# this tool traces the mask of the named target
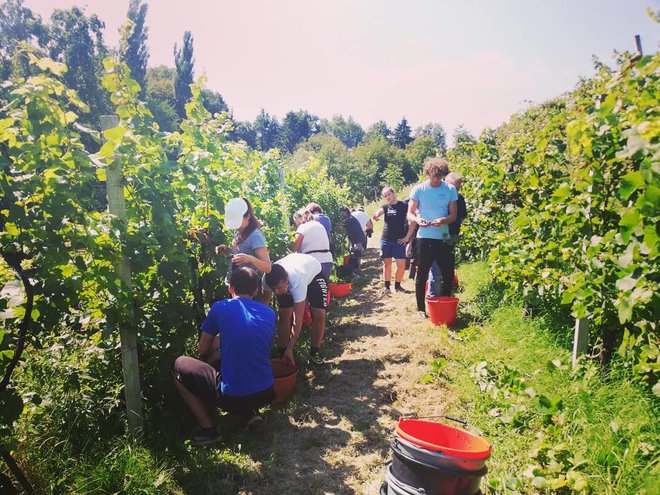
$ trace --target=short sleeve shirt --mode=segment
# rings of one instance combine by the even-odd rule
[[[350,215],[345,219],[343,221],[343,225],[347,233],[349,241],[353,244],[361,244],[364,242],[364,238],[365,234],[362,228],[358,219],[351,215]]]
[[[326,231],[329,241],[331,238],[331,221],[329,217],[324,214],[315,214],[314,217],[315,220],[322,224]]]
[[[399,201],[393,205],[386,204],[382,206],[384,222],[384,227],[382,237],[383,239],[396,241],[402,239],[406,234],[406,226],[407,206],[403,201]]]
[[[316,277],[321,271],[321,265],[319,261],[311,255],[299,253],[291,253],[275,263],[284,267],[287,273],[289,282],[289,287],[288,291],[292,296],[294,303],[305,301],[307,297],[307,287]],[[270,289],[265,282],[265,276],[263,286]]]
[[[314,219],[299,226],[296,232],[303,236],[302,242],[300,248],[301,252],[312,256],[322,263],[332,263],[333,259],[332,255],[330,251],[329,239],[326,231],[322,224]]]
[[[410,198],[419,202],[418,208],[420,217],[426,220],[431,221],[438,218],[448,216],[449,212],[449,203],[453,201],[457,201],[457,192],[454,186],[448,184],[443,181],[438,187],[432,187],[428,181],[414,187]],[[419,227],[417,234],[417,238],[439,239],[444,240],[449,238],[449,229],[447,224],[437,226]]]
[[[242,253],[250,255],[255,256],[256,249],[262,248],[267,246],[265,238],[261,230],[257,228],[246,238],[233,250],[234,254]],[[247,266],[254,269],[255,267],[251,264],[246,264],[242,266]],[[237,236],[241,235],[237,232]]]
[[[366,226],[370,219],[369,215],[365,212],[359,210],[351,213],[352,216],[356,218],[359,222],[362,229],[362,230],[366,232]]]
[[[201,328],[202,332],[215,336],[220,334],[221,374],[219,388],[223,395],[234,396],[243,396],[261,392],[274,384],[270,359],[270,350],[275,333],[276,315],[270,307],[251,299],[235,298],[228,300],[222,300],[214,303]]]

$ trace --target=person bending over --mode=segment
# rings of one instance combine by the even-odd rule
[[[232,271],[229,289],[234,298],[215,302],[202,325],[198,348],[200,357],[204,359],[214,351],[214,344],[219,339],[221,360],[219,372],[205,361],[186,356],[179,357],[175,362],[173,371],[175,388],[197,420],[198,426],[191,434],[192,443],[200,445],[214,443],[219,440],[219,435],[212,421],[207,407],[216,407],[231,413],[243,416],[250,428],[263,421],[257,410],[272,402],[274,397],[272,369],[270,359],[270,350],[275,331],[276,313],[269,307],[252,299],[257,294],[260,280],[256,271],[250,267],[238,266]]]
[[[358,219],[351,215],[350,209],[346,206],[342,206],[340,209],[340,214],[342,221],[342,227],[346,232],[349,242],[349,253],[350,265],[353,270],[355,275],[361,275],[361,258],[365,247],[363,247],[366,237]]]
[[[274,263],[270,272],[263,277],[263,284],[276,295],[278,306],[277,335],[280,354],[289,362],[295,363],[293,350],[301,330],[306,303],[309,302],[312,316],[311,343],[309,354],[309,362],[313,364],[324,364],[320,349],[324,338],[328,288],[327,282],[322,272],[321,263],[311,255],[298,253],[292,253]]]
[[[428,279],[429,270],[433,261],[437,262],[444,282],[441,295],[449,296],[451,291],[453,275],[451,264],[451,248],[448,226],[456,220],[457,212],[457,192],[455,188],[443,181],[449,172],[449,165],[446,160],[438,158],[430,158],[425,161],[424,171],[429,179],[414,188],[409,202],[407,216],[409,221],[417,223],[419,227],[417,234],[418,266],[416,281],[416,297],[418,314],[426,319],[425,302],[425,286]]]
[[[328,282],[333,266],[333,257],[330,251],[330,244],[327,232],[321,223],[315,219],[310,211],[305,209],[300,209],[294,213],[293,219],[296,226],[295,239],[292,250],[299,253],[309,254],[315,258],[321,263],[323,275]]]
[[[392,269],[392,259],[396,260],[397,269],[395,279],[395,292],[409,292],[402,288],[401,284],[405,270],[406,260],[406,246],[410,239],[414,230],[414,224],[407,225],[407,204],[397,200],[394,190],[388,186],[383,188],[382,195],[387,202],[376,211],[373,216],[373,221],[379,221],[380,217],[384,215],[384,226],[381,241],[381,257],[383,261],[384,287],[380,294],[385,295],[390,293]]]

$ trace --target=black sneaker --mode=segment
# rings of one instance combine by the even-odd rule
[[[264,418],[260,414],[256,413],[247,421],[246,427],[250,432],[255,433],[263,431],[265,425]]]
[[[220,441],[220,435],[215,427],[205,428],[197,427],[191,431],[190,438],[192,445],[209,445],[214,444]]]
[[[310,353],[308,358],[308,362],[311,364],[316,365],[322,365],[326,362],[325,361],[320,352],[312,354]]]
[[[395,286],[395,292],[407,294],[409,294],[413,292],[406,289],[401,286]]]

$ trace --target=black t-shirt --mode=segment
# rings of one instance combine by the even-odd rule
[[[404,238],[407,232],[407,225],[406,218],[408,206],[402,201],[398,201],[394,205],[386,204],[382,206],[384,219],[384,226],[382,238],[386,240],[394,240],[394,241]]]
[[[344,227],[346,231],[349,241],[353,244],[361,244],[364,242],[365,234],[362,228],[358,219],[351,215],[342,221]]]

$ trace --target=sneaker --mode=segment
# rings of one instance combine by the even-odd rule
[[[390,288],[386,287],[382,287],[378,292],[378,296],[380,297],[384,297],[385,296],[390,295]]]
[[[427,319],[428,317],[425,311],[418,311],[417,313],[419,317],[423,319]]]
[[[254,413],[251,418],[247,421],[246,428],[251,432],[255,433],[263,430],[264,426],[264,420],[262,416],[258,413]]]
[[[197,427],[191,431],[190,438],[192,445],[207,445],[214,444],[220,441],[220,435],[215,427],[205,428]]]
[[[309,354],[308,362],[311,364],[316,365],[323,365],[325,362],[320,352],[313,354]]]
[[[395,292],[407,294],[411,294],[409,293],[413,292],[406,289],[401,286],[395,286]]]

